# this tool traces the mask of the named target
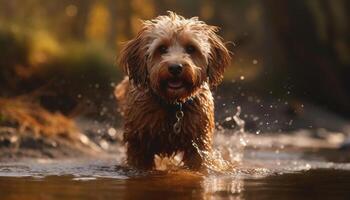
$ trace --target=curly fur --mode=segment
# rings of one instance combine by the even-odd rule
[[[115,94],[119,104],[119,108],[125,120],[124,129],[124,140],[127,144],[127,161],[129,165],[140,168],[152,168],[154,164],[154,154],[170,155],[175,152],[184,152],[183,162],[190,168],[198,169],[202,166],[203,161],[193,143],[194,141],[200,150],[211,151],[212,137],[214,129],[214,103],[210,88],[217,85],[222,81],[224,70],[230,63],[230,55],[222,40],[217,34],[218,28],[206,24],[195,17],[188,19],[171,12],[167,15],[158,17],[152,20],[144,21],[142,28],[135,38],[126,43],[121,52],[119,63],[123,68],[127,76],[116,88]],[[176,121],[175,113],[178,109],[173,103],[181,103],[184,117],[181,123],[181,133],[174,133],[173,126]],[[169,72],[170,64],[181,64],[182,70],[178,76]]]

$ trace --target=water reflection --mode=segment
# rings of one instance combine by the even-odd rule
[[[229,178],[212,176],[205,178],[197,174],[186,172],[177,172],[168,174],[156,174],[149,176],[128,179],[88,178],[75,178],[71,176],[50,176],[38,179],[28,177],[16,178],[4,177],[0,178],[0,191],[1,199],[12,199],[17,200],[30,199],[66,199],[64,198],[87,199],[154,199],[166,198],[175,199],[219,199],[217,198],[241,199],[241,193],[243,190],[243,180]]]
[[[202,186],[204,190],[204,195],[205,199],[224,199],[241,200],[243,199],[242,194],[244,190],[244,182],[242,179],[233,177],[225,177],[212,176],[205,178],[202,183]]]
[[[191,172],[181,171],[183,172],[176,172],[172,173],[160,174],[133,179],[130,179],[125,182],[124,194],[123,199],[161,199],[165,198],[174,199],[203,199],[203,193],[204,191],[201,184],[203,177],[198,174],[194,174]]]
[[[51,200],[72,199],[82,200],[111,199],[218,199],[230,199],[235,200],[254,199],[347,199],[350,195],[350,171],[346,170],[322,169],[319,169],[279,175],[275,174],[260,178],[217,175],[204,176],[194,173],[186,171],[174,172],[169,173],[157,172],[144,176],[136,177],[130,177],[126,179],[102,178],[78,178],[71,176],[49,176],[40,178],[26,177],[0,177],[0,192],[1,200],[22,200],[47,199]]]

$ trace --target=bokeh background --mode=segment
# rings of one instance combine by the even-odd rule
[[[113,94],[114,87],[123,76],[122,72],[115,61],[122,43],[134,36],[140,28],[140,19],[150,19],[163,14],[170,10],[186,17],[197,16],[209,24],[221,27],[220,34],[225,40],[234,43],[228,46],[233,53],[233,61],[226,73],[224,83],[214,90],[216,97],[218,127],[229,128],[235,126],[231,117],[239,105],[242,109],[241,117],[246,121],[247,130],[253,132],[265,131],[274,132],[284,132],[299,129],[325,130],[349,133],[350,103],[350,21],[350,0],[307,0],[303,1],[285,0],[237,0],[233,1],[225,0],[218,1],[210,0],[67,0],[0,0],[0,98],[10,101],[20,96],[25,96],[38,102],[42,108],[54,113],[59,112],[66,116],[90,118],[109,125],[117,125],[119,121]]]

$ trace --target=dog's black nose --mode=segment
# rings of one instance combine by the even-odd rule
[[[182,71],[183,65],[181,64],[170,64],[168,67],[169,72],[173,75],[179,75]]]

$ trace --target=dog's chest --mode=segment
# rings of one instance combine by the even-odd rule
[[[166,108],[164,109],[158,110],[158,112],[151,113],[149,117],[153,119],[153,123],[148,124],[151,125],[144,130],[143,134],[146,134],[149,141],[151,145],[160,151],[167,151],[171,152],[190,147],[193,141],[201,140],[205,137],[211,136],[211,131],[212,125],[211,116],[205,113],[205,109],[197,104],[192,105],[184,105],[182,110],[183,114],[182,119],[178,120],[176,114],[179,110],[171,108],[171,109]],[[179,131],[176,131],[174,127],[178,121]]]
[[[137,132],[137,134],[148,135],[151,137],[157,137],[165,139],[168,138],[183,139],[187,139],[198,136],[203,132],[207,132],[209,127],[211,126],[213,108],[212,104],[202,104],[198,99],[188,104],[184,104],[181,110],[183,112],[183,116],[179,120],[176,116],[176,112],[181,111],[171,106],[156,104],[141,105],[135,104],[130,108],[130,114],[127,115],[129,119],[126,119],[126,129],[130,131],[127,132]],[[177,132],[173,128],[177,122],[180,130],[181,131]]]
[[[158,137],[163,137],[181,139],[187,139],[191,136],[195,137],[195,136],[203,131],[203,124],[208,123],[208,118],[199,105],[194,103],[182,105],[182,108],[178,108],[173,106],[163,106],[159,109],[155,109],[154,112],[151,112],[149,117],[153,119],[153,123],[149,123],[150,127],[149,126],[150,133]]]
[[[151,148],[158,152],[169,152],[187,148],[192,145],[192,141],[207,141],[211,138],[214,127],[214,105],[210,90],[204,90],[195,97],[191,103],[186,103],[182,105],[183,116],[179,123],[179,127],[180,131],[174,131],[174,126],[178,120],[176,117],[176,112],[180,110],[173,107],[152,99],[150,95],[141,95],[133,97],[126,112],[125,119],[125,125],[124,140],[129,142],[133,141],[140,144],[148,146],[147,148]]]

